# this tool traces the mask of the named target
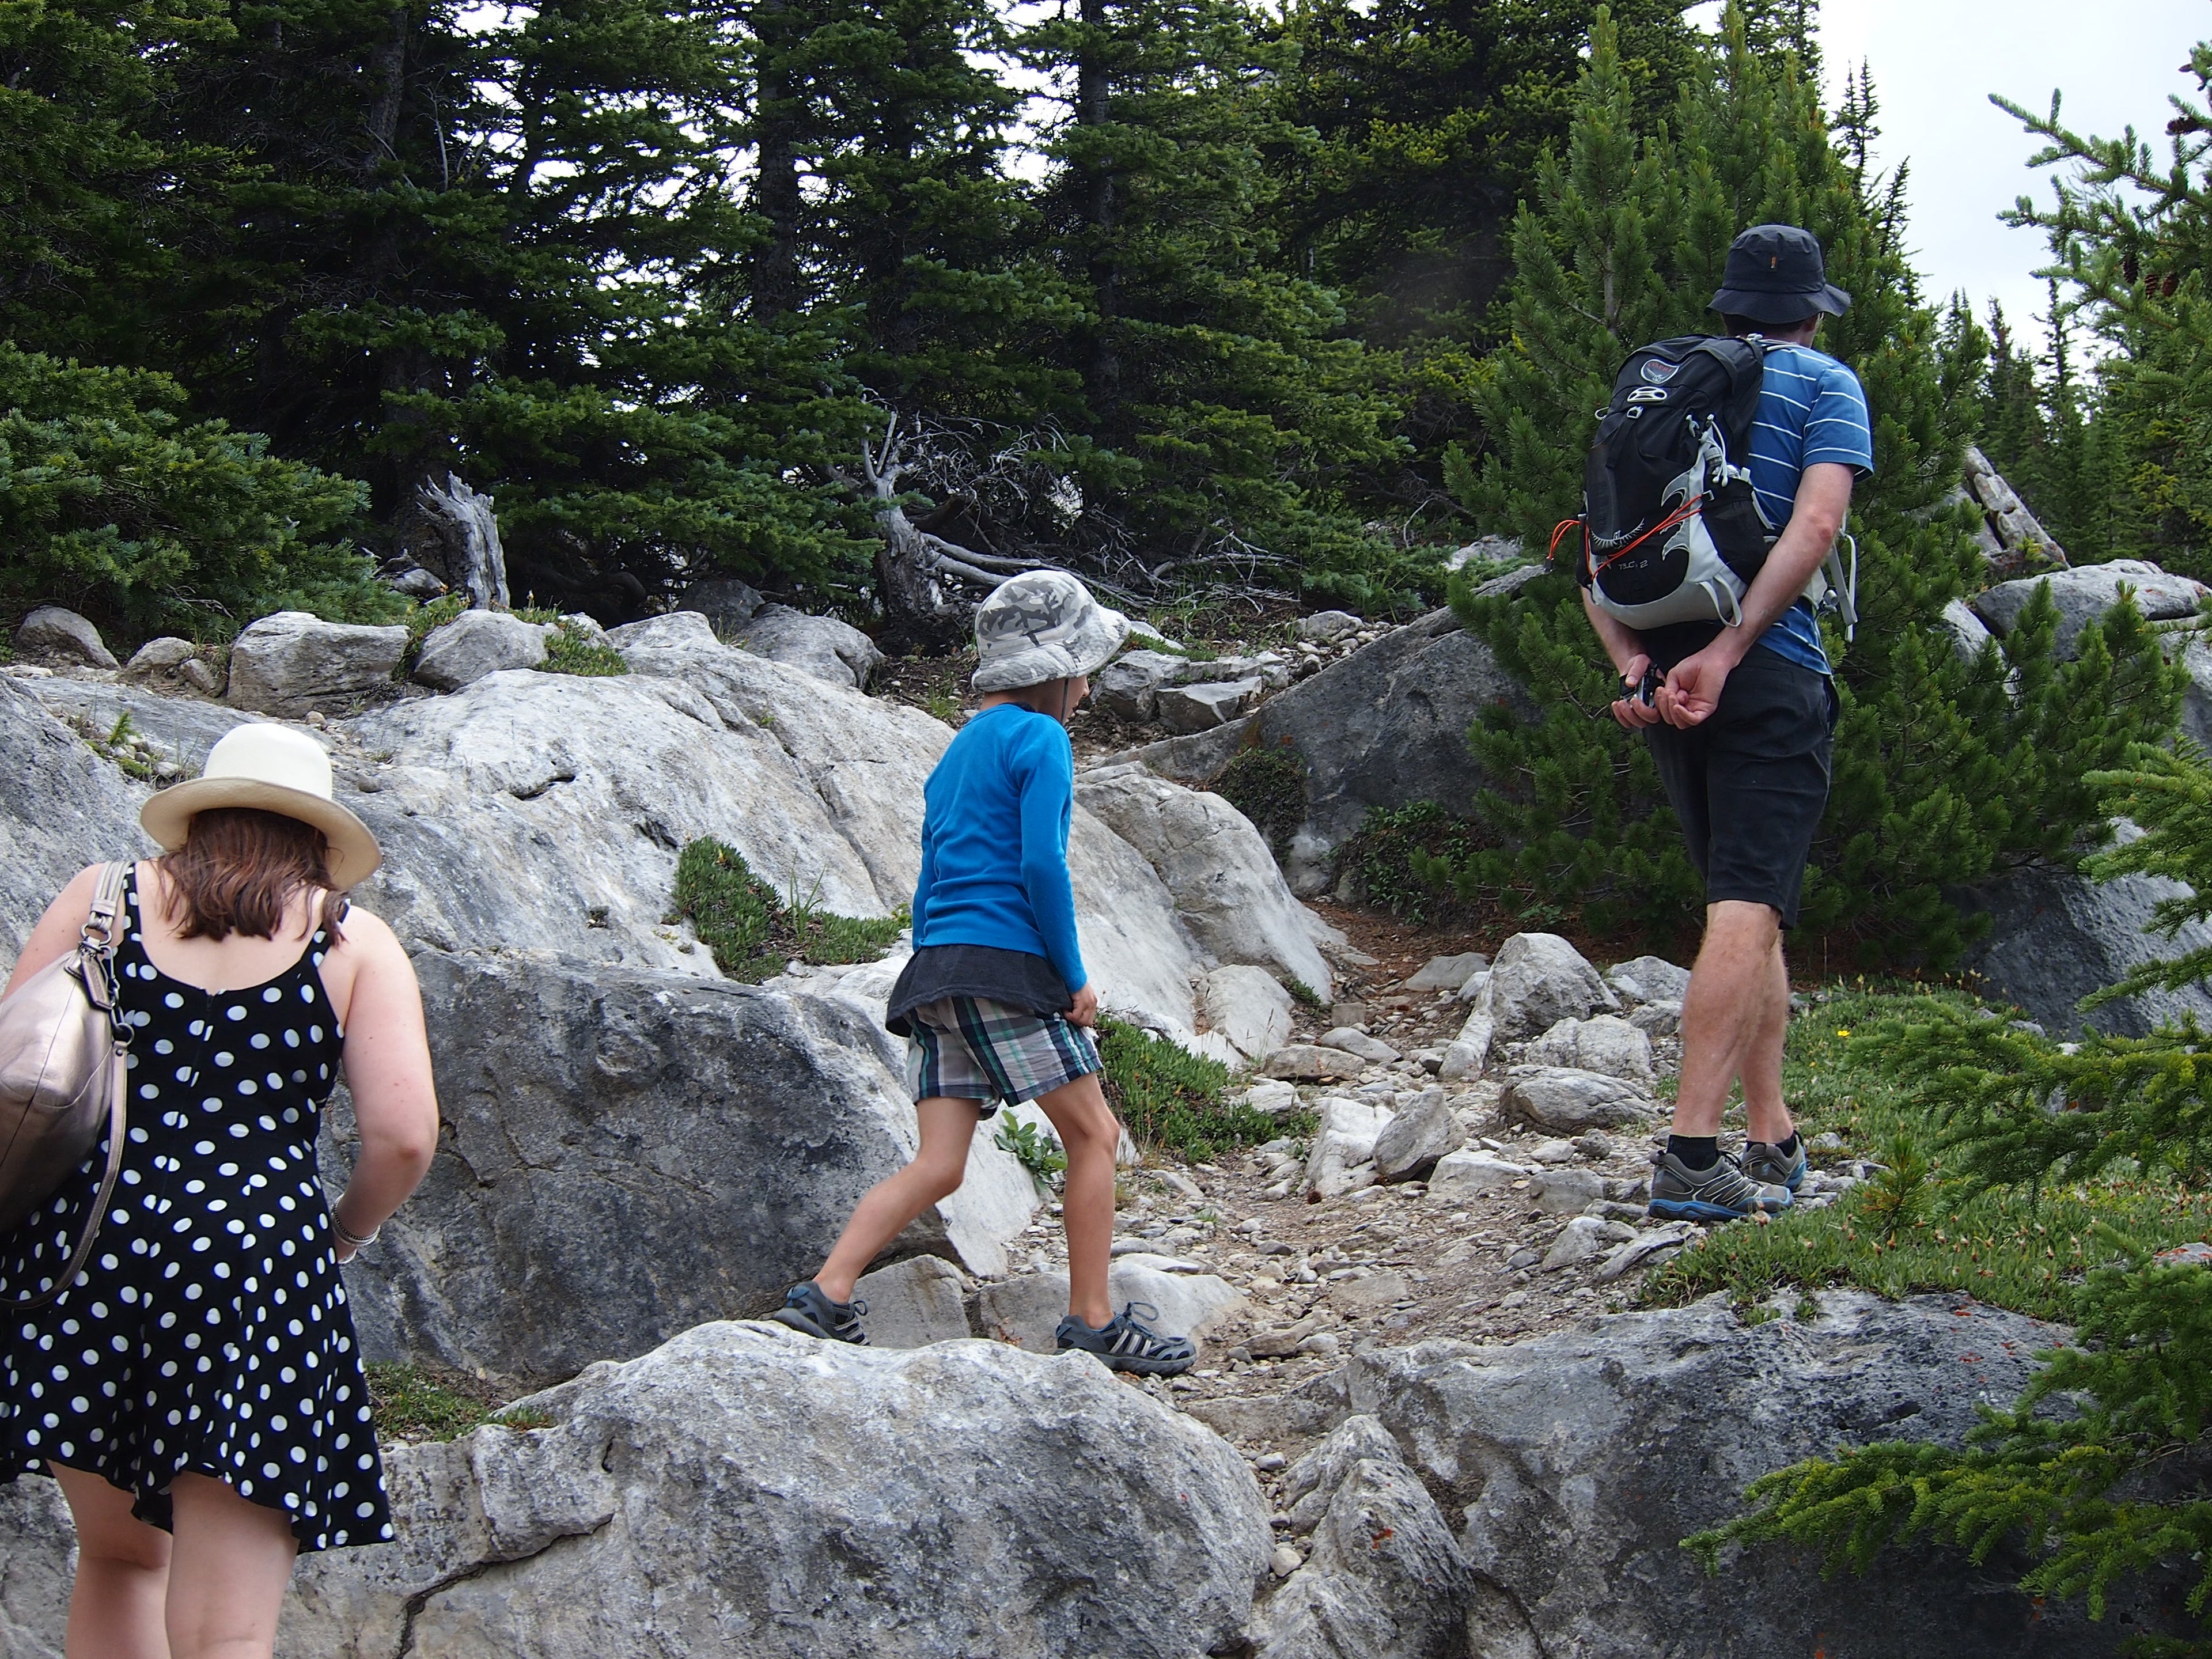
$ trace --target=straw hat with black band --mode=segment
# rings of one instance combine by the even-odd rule
[[[381,863],[381,851],[373,834],[356,815],[334,802],[331,758],[321,744],[301,731],[272,723],[252,723],[235,728],[213,745],[200,776],[153,794],[141,811],[141,825],[166,851],[175,852],[185,845],[192,817],[210,808],[251,808],[290,817],[323,831],[328,844],[328,870],[335,889],[348,890],[372,874]]]

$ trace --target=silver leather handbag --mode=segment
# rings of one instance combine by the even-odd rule
[[[0,1234],[16,1230],[52,1197],[96,1146],[103,1124],[108,1130],[108,1153],[99,1196],[67,1266],[45,1293],[0,1301],[0,1307],[30,1308],[54,1300],[73,1282],[92,1249],[117,1180],[125,1139],[128,1050],[133,1030],[119,1008],[112,958],[118,933],[117,915],[128,864],[104,866],[76,949],[36,973],[0,1003]]]

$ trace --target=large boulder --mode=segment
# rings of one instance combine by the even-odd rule
[[[1326,1504],[1317,1517],[1292,1508],[1293,1528],[1310,1535],[1310,1553],[1254,1620],[1255,1659],[1464,1659],[1469,1611],[1480,1595],[1486,1610],[1496,1592],[1477,1582],[1435,1500],[1401,1460],[1395,1443],[1374,1418],[1358,1414],[1348,1419],[1294,1468],[1287,1485],[1310,1511],[1316,1498]],[[1510,1659],[1493,1647],[1483,1650],[1486,1659]]]
[[[1291,996],[1273,976],[1263,969],[1249,966],[1234,965],[1216,968],[1205,977],[1203,1006],[1209,1030],[1222,1036],[1245,1059],[1260,1060],[1286,1044],[1291,1033]]]
[[[14,635],[14,646],[19,654],[35,661],[106,670],[116,669],[118,662],[106,645],[94,624],[81,614],[63,607],[49,605],[35,608],[27,615]]]
[[[222,680],[194,641],[177,636],[161,636],[149,641],[131,657],[122,672],[123,679],[171,695],[216,695],[222,689]]]
[[[431,632],[425,639],[414,671],[414,678],[422,684],[441,691],[454,691],[494,672],[534,667],[546,660],[549,629],[506,612],[472,608]]]
[[[2040,576],[1997,584],[1972,598],[1972,610],[1998,635],[2008,634],[2033,598],[2038,586],[2048,586],[2059,617],[2052,650],[2060,658],[2072,657],[2081,632],[2118,603],[2124,587],[2132,592],[2136,609],[2147,619],[2155,621],[2191,616],[2209,589],[2194,579],[2166,572],[2155,564],[2136,560],[2115,560],[2104,564],[2077,567]]]
[[[731,631],[732,641],[748,651],[799,669],[817,679],[863,690],[884,657],[866,634],[838,618],[808,614],[782,605],[768,604]]]
[[[151,849],[136,819],[146,792],[135,787],[14,680],[0,675],[0,975],[11,968],[29,932],[62,888],[87,864],[108,859],[134,857]]]
[[[1964,958],[1962,965],[1982,976],[1985,994],[2012,1001],[2055,1036],[2077,1036],[2087,1027],[2119,1036],[2140,1036],[2191,1015],[2212,1024],[2212,996],[2199,984],[2176,990],[2154,989],[2106,1004],[2085,1016],[2078,1006],[2081,999],[2149,962],[2212,946],[2212,927],[2191,921],[2168,937],[2154,923],[2154,908],[2162,900],[2184,896],[2189,890],[2167,878],[2137,874],[2100,883],[2071,872],[2028,869],[1953,896],[1970,913],[1986,914],[1992,926]],[[2141,830],[2124,822],[2118,830],[2124,841],[2139,837]]]
[[[1464,814],[1486,779],[1468,748],[1465,733],[1485,708],[1501,702],[1533,714],[1534,706],[1486,645],[1465,630],[1450,610],[1441,610],[1390,633],[1269,699],[1251,714],[1207,732],[1149,744],[1115,758],[1139,760],[1160,774],[1188,783],[1211,783],[1243,750],[1255,745],[1290,751],[1305,774],[1306,817],[1291,841],[1285,867],[1295,892],[1311,896],[1330,885],[1334,851],[1360,829],[1369,810],[1429,800]],[[1537,566],[1503,576],[1479,591],[1493,596],[1509,593],[1543,571]]]
[[[1633,1084],[1617,1077],[1568,1067],[1514,1066],[1509,1070],[1499,1107],[1506,1118],[1560,1135],[1577,1135],[1592,1130],[1647,1127],[1658,1113],[1657,1103]]]
[[[1512,1346],[1442,1341],[1356,1355],[1348,1378],[1352,1410],[1376,1416],[1449,1513],[1462,1518],[1459,1542],[1466,1564],[1504,1593],[1470,1615],[1464,1652],[1572,1654],[1579,1659],[1647,1659],[1651,1654],[1866,1654],[1892,1659],[2078,1659],[2111,1653],[2142,1625],[2143,1598],[2123,1585],[2102,1624],[2086,1622],[2075,1603],[2034,1604],[2009,1587],[2020,1565],[1923,1549],[1887,1555],[1868,1576],[1822,1577],[1816,1558],[1778,1547],[1733,1553],[1718,1575],[1707,1575],[1680,1540],[1741,1511],[1743,1488],[1760,1474],[1857,1442],[1902,1436],[1956,1445],[1978,1421],[1981,1401],[2008,1402],[2028,1380],[2033,1356],[2064,1335],[2052,1326],[1942,1296],[1891,1304],[1860,1291],[1819,1294],[1819,1316],[1740,1323],[1723,1295],[1679,1310],[1627,1314]]]
[[[1555,934],[1530,933],[1513,935],[1499,949],[1483,993],[1476,999],[1476,1011],[1491,1016],[1497,1041],[1507,1042],[1536,1036],[1564,1020],[1582,1020],[1595,1013],[1620,1012],[1620,997],[1569,941]]]
[[[234,707],[278,716],[300,716],[318,709],[329,713],[389,693],[409,642],[408,630],[401,626],[381,627],[330,623],[303,611],[283,611],[252,622],[233,641],[227,699]]]
[[[862,1192],[908,1161],[919,1143],[896,1046],[888,1034],[842,1004],[760,988],[600,966],[425,952],[417,957],[445,1124],[429,1178],[347,1274],[365,1353],[538,1380],[569,1376],[597,1359],[634,1356],[700,1321],[764,1312],[817,1268]],[[900,1249],[945,1252],[976,1273],[1005,1272],[1004,1241],[1025,1225],[1037,1202],[1033,1182],[1010,1155],[980,1132],[971,1149],[968,1182],[902,1239]],[[325,1152],[335,1182],[351,1152],[349,1114],[339,1109]]]
[[[1575,1069],[1612,1076],[1649,1088],[1656,1086],[1656,1076],[1650,1038],[1645,1032],[1617,1016],[1601,1015],[1586,1020],[1562,1019],[1528,1045],[1522,1057],[1528,1065]]]
[[[1224,1650],[1245,1625],[1269,1543],[1266,1512],[1244,1460],[1209,1431],[1121,1382],[1088,1355],[1046,1358],[972,1340],[896,1353],[820,1343],[772,1326],[712,1324],[627,1364],[603,1366],[515,1408],[548,1428],[483,1427],[461,1442],[398,1449],[389,1459],[398,1544],[305,1559],[296,1571],[278,1649],[300,1659],[395,1653],[531,1659],[810,1659],[860,1652],[886,1659],[1059,1659],[1076,1652],[1174,1659]]]
[[[1333,993],[1333,974],[1316,942],[1338,937],[1292,896],[1259,832],[1243,815],[1220,796],[1181,787],[1133,763],[1085,771],[1076,779],[1076,801],[1145,856],[1175,900],[1178,912],[1200,945],[1219,962],[1271,967],[1288,980],[1301,981],[1325,1000]]]

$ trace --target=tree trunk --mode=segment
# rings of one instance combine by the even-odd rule
[[[437,531],[446,555],[446,571],[440,573],[449,586],[467,592],[470,608],[507,608],[510,599],[503,552],[492,497],[476,492],[456,475],[448,473],[447,488],[425,483],[419,493],[422,504]]]
[[[956,583],[989,592],[1021,570],[1039,568],[1032,562],[975,553],[915,526],[896,498],[906,463],[899,417],[892,416],[879,444],[862,443],[860,463],[866,488],[877,503],[874,517],[884,543],[876,557],[878,597],[884,617],[884,645],[891,650],[949,648],[963,641],[974,605]]]

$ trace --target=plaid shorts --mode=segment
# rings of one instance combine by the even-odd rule
[[[1102,1068],[1097,1051],[1089,1034],[1058,1014],[1041,1017],[988,999],[953,996],[916,1006],[905,1016],[914,1033],[908,1039],[908,1082],[915,1100],[940,1097],[974,1100],[984,1118],[993,1115],[999,1101],[1015,1103],[1030,1100]]]

